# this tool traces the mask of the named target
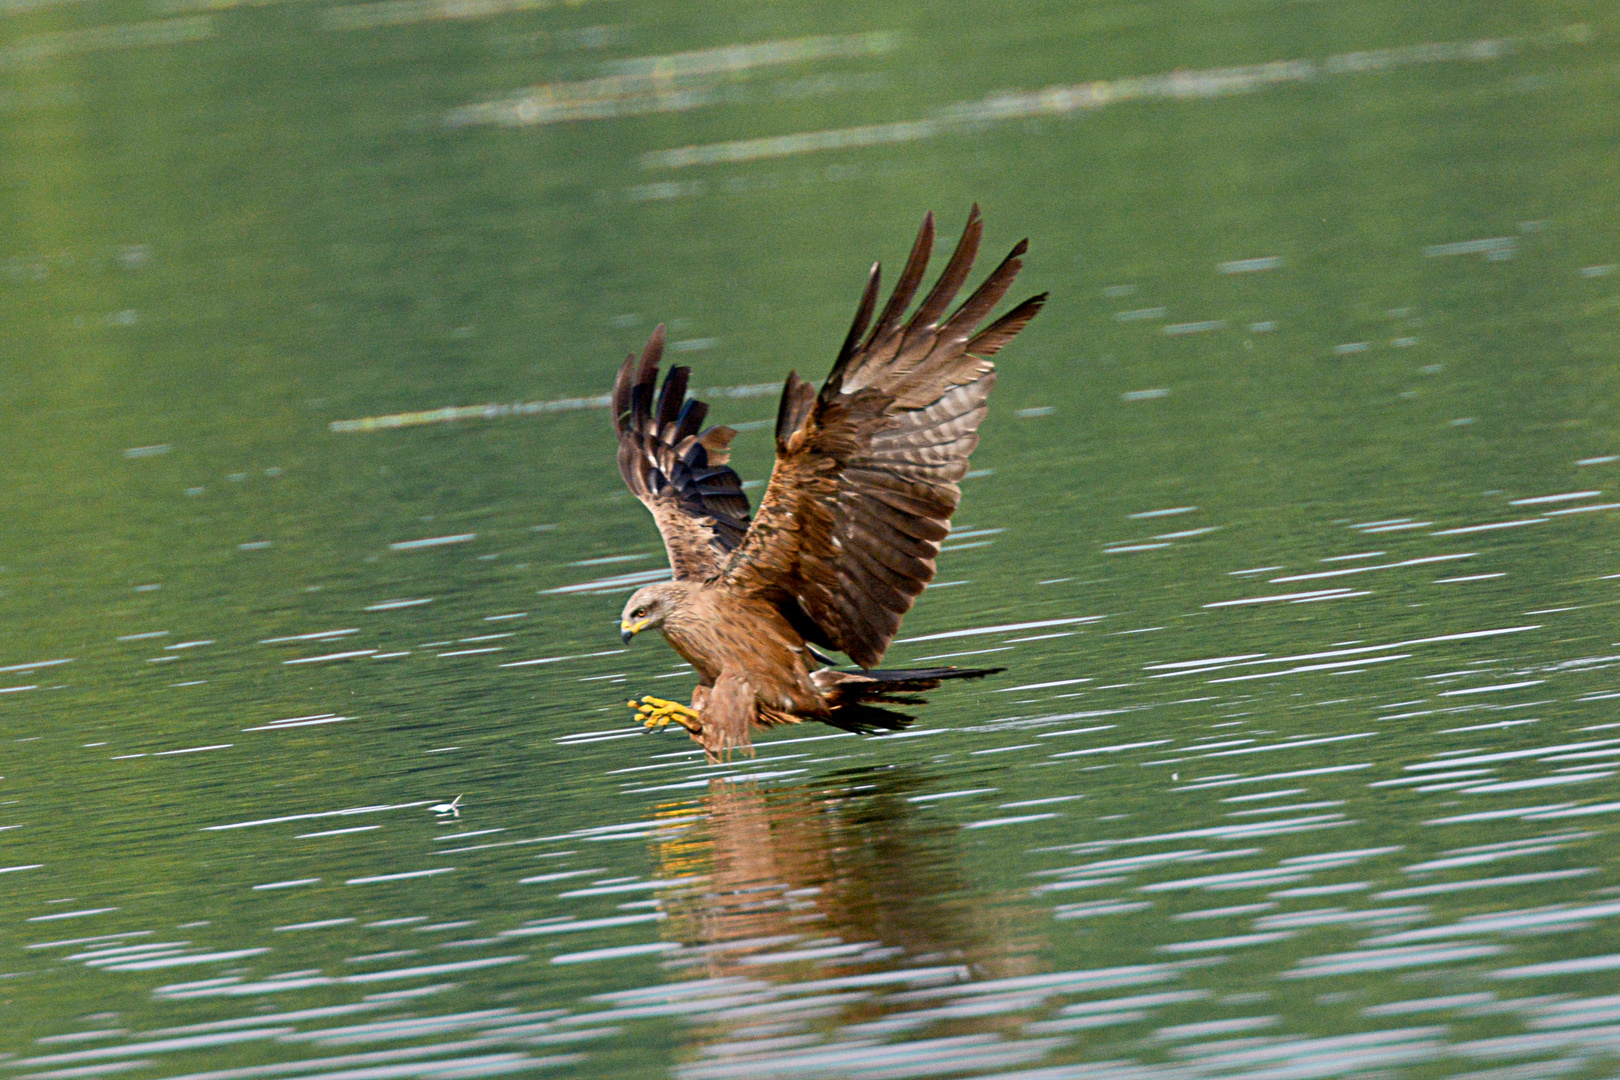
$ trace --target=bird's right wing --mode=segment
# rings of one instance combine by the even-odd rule
[[[670,369],[659,392],[657,382],[665,335],[662,324],[654,330],[639,359],[631,353],[618,372],[611,401],[619,443],[618,464],[627,486],[650,510],[663,538],[675,580],[705,580],[717,574],[731,551],[739,545],[749,525],[750,505],[736,473],[726,465],[734,429],[718,426],[700,430],[709,406],[686,396],[689,369],[680,365]]]
[[[965,473],[995,376],[990,358],[1035,316],[1045,295],[1028,298],[986,327],[978,329],[1014,282],[1026,245],[1021,242],[955,312],[945,313],[968,276],[983,229],[976,205],[956,249],[935,285],[908,320],[901,322],[926,272],[934,236],[933,215],[927,215],[894,292],[873,325],[880,276],[875,265],[839,357],[820,391],[791,373],[784,389],[776,425],[777,461],[759,513],[721,578],[731,589],[775,604],[810,642],[840,649],[865,668],[877,665],[907,610],[935,574],[935,558],[961,496],[957,483]]]

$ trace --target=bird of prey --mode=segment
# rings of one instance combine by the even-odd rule
[[[1032,296],[980,330],[1021,269],[1024,240],[957,309],[946,313],[969,274],[984,229],[977,204],[941,277],[909,318],[905,316],[927,270],[935,233],[932,213],[926,215],[897,284],[874,322],[881,268],[874,263],[854,319],[828,377],[819,390],[790,371],[775,421],[776,461],[758,515],[753,518],[738,475],[726,465],[734,429],[703,426],[708,406],[687,396],[689,368],[673,367],[657,388],[665,328],[657,327],[640,355],[625,358],[612,393],[620,470],[630,490],[651,510],[667,549],[674,579],[638,589],[623,608],[620,635],[626,643],[643,630],[656,629],[699,675],[690,707],[652,696],[629,702],[649,728],[681,723],[713,760],[751,748],[752,727],[815,720],[853,731],[901,728],[913,718],[882,706],[925,703],[913,695],[950,679],[980,677],[1001,669],[876,669],[909,607],[936,574],[935,560],[961,496],[959,490],[996,375],[990,359],[1038,313],[1047,294]],[[859,667],[839,670],[822,650],[842,651]]]

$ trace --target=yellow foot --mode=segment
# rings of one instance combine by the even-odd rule
[[[672,722],[679,724],[695,735],[701,731],[700,714],[689,707],[675,702],[651,696],[645,696],[640,699],[627,702],[628,707],[636,710],[639,719],[650,729],[662,729]]]

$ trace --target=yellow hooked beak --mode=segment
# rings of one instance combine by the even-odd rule
[[[629,644],[634,636],[646,628],[650,620],[645,619],[633,623],[627,620],[621,622],[621,639],[625,644]]]

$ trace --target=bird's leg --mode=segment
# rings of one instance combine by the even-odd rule
[[[679,703],[655,697],[649,695],[627,702],[628,707],[636,710],[638,718],[650,729],[662,729],[672,722],[679,724],[696,736],[702,729],[700,712]]]

